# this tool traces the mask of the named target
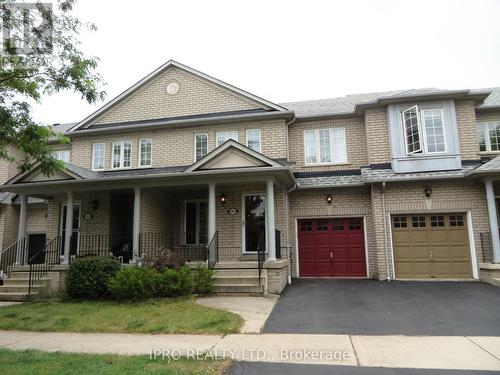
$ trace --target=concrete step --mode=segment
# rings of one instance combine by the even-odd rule
[[[256,269],[216,269],[214,273],[214,277],[229,277],[233,276],[250,277],[258,277],[258,270]]]
[[[259,264],[255,261],[236,261],[234,262],[220,262],[215,265],[215,270],[228,269],[243,269],[248,268],[252,269],[257,270]]]
[[[242,284],[255,285],[259,285],[259,280],[258,276],[238,276],[216,275],[214,278],[214,284]]]
[[[4,285],[13,284],[26,284],[26,286],[29,282],[29,278],[27,277],[10,277],[5,279],[4,280]],[[50,281],[50,278],[45,277],[40,280],[36,281],[35,284],[47,285],[47,282]]]
[[[5,284],[2,286],[0,286],[0,294],[4,292],[21,292],[19,293],[27,292],[29,287],[28,284]],[[36,285],[32,285],[31,288],[32,291],[38,291],[41,289],[46,287],[46,285],[42,285],[38,284]]]
[[[263,294],[264,290],[264,285],[244,284],[218,284],[214,283],[214,289],[215,293],[220,294],[230,293],[247,294]]]
[[[500,287],[500,277],[493,277],[491,278],[490,278],[488,282],[492,285],[498,287]]]
[[[33,290],[30,296],[27,292],[1,292],[0,295],[0,301],[17,301],[21,302],[30,301],[38,296],[38,292]]]

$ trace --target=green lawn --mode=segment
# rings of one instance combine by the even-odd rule
[[[224,311],[201,306],[195,303],[193,298],[180,298],[176,299],[164,299],[135,302],[95,301],[71,302],[42,302],[9,306],[0,308],[0,329],[11,330],[69,332],[99,332],[122,333],[140,333],[223,334],[239,332],[243,321],[239,315]]]
[[[129,356],[107,355],[60,353],[48,353],[37,351],[13,351],[0,349],[1,373],[12,375],[29,375],[33,374],[42,375],[70,375],[104,374],[108,375],[149,374],[223,374],[230,364],[229,360],[209,361],[181,359],[177,361],[152,360],[147,356]]]

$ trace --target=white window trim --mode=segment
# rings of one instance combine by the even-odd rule
[[[262,134],[261,129],[257,128],[253,128],[251,129],[246,129],[245,135],[246,137],[246,145],[249,149],[250,148],[249,143],[249,137],[248,135],[250,131],[256,131],[258,132],[259,146],[258,150],[253,150],[261,153],[262,147]]]
[[[324,166],[333,165],[344,165],[349,164],[348,160],[347,149],[347,145],[346,132],[345,127],[333,127],[331,128],[308,129],[303,131],[303,138],[304,162],[305,166],[315,166],[320,165]],[[344,138],[345,160],[338,162],[321,162],[320,151],[320,145],[319,130],[331,130],[333,129],[343,129],[344,134]],[[308,162],[306,152],[306,132],[315,132],[315,142],[316,162]],[[334,149],[331,136],[330,138],[330,157],[332,161],[334,158]]]
[[[422,132],[424,136],[424,145],[423,150],[425,154],[444,154],[448,152],[447,144],[446,139],[446,135],[444,123],[444,113],[442,108],[431,108],[427,109],[423,109],[421,110],[422,116],[418,120],[422,119]],[[423,119],[425,118],[424,113],[428,111],[435,111],[437,110],[440,112],[441,116],[442,127],[443,133],[444,147],[444,151],[436,151],[432,152],[428,151],[427,136],[427,132],[425,124]]]
[[[133,146],[133,142],[130,140],[124,140],[122,141],[118,141],[112,142],[111,151],[111,169],[115,170],[124,169],[131,169],[132,167],[132,160]],[[130,162],[130,166],[126,167],[123,167],[124,161],[124,147],[123,147],[125,143],[130,143],[131,147],[130,158],[131,158]],[[121,144],[122,146],[120,150],[120,166],[118,167],[114,167],[113,164],[114,150],[114,146],[117,144]]]
[[[423,135],[421,123],[420,112],[418,105],[414,105],[402,111],[401,112],[401,118],[403,129],[403,136],[405,147],[406,155],[420,154],[424,152],[424,148],[422,136],[420,135]],[[404,116],[405,112],[412,110],[412,109],[416,109],[417,119],[417,125],[418,129],[419,139],[420,149],[416,150],[410,152],[408,148],[408,142],[407,137],[408,137],[406,129],[405,117]]]
[[[96,171],[100,171],[105,169],[106,150],[106,144],[101,142],[97,142],[99,143],[93,143],[92,146],[92,170]],[[94,168],[95,162],[95,153],[94,151],[95,145],[103,145],[103,159],[102,168]]]
[[[68,161],[66,162],[71,162],[71,150],[53,150],[52,153],[52,155],[55,159],[60,160],[62,161],[63,159],[55,155],[61,155],[61,153],[66,153],[70,156],[68,156]]]
[[[208,133],[195,133],[193,138],[194,146],[193,158],[194,162],[196,162],[200,159],[197,160],[196,156],[197,146],[197,136],[204,136],[206,137],[207,145],[207,153],[205,154],[206,156],[209,152],[208,141]],[[203,155],[202,159],[204,157]]]
[[[139,138],[138,149],[138,163],[139,167],[144,168],[152,167],[153,153],[153,142],[152,138],[141,138],[140,140]],[[142,145],[142,141],[149,141],[151,146],[150,164],[142,165],[141,162]]]
[[[229,130],[225,131],[221,131],[217,132],[216,133],[215,143],[216,147],[222,146],[221,145],[231,139],[236,140],[234,141],[239,142],[239,132],[236,130]],[[218,142],[219,134],[226,134],[229,133],[236,133],[236,139],[231,138],[227,138],[224,142],[219,145],[218,146]]]
[[[489,130],[490,125],[496,125],[494,126],[500,125],[500,121],[489,121],[485,122],[481,122],[477,123],[477,126],[480,131],[482,131],[485,138],[485,142],[486,150],[484,151],[480,151],[480,153],[487,154],[491,154],[491,153],[495,154],[500,153],[500,150],[492,150],[491,145],[491,141],[489,133],[490,128]],[[479,138],[478,140],[478,144],[479,142]]]

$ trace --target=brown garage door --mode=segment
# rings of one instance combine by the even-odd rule
[[[392,215],[392,226],[395,272],[397,278],[472,278],[472,273],[467,225],[465,214],[433,214],[431,215]]]

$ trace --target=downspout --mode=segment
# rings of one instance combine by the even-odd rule
[[[385,191],[386,183],[385,180],[382,184],[381,194],[382,206],[383,221],[384,237],[384,248],[385,252],[386,270],[387,276],[386,280],[389,281],[391,280],[390,271],[389,257],[388,248],[387,227],[386,217],[385,196]]]
[[[294,185],[292,188],[285,192],[285,207],[286,229],[286,233],[287,245],[288,249],[290,249],[289,226],[289,206],[288,202],[289,198],[289,193],[290,193],[297,188],[297,183],[294,183]],[[287,281],[290,286],[291,284],[291,264],[289,264],[289,266],[287,270]],[[290,260],[291,258],[290,253],[289,255],[288,254]]]

